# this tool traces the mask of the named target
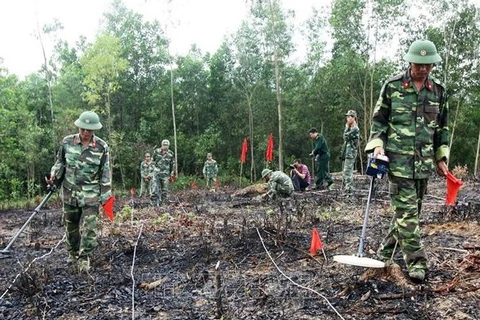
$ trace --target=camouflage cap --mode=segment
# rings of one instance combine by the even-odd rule
[[[169,140],[166,140],[166,139],[162,141],[162,146],[170,146],[170,144]]]
[[[262,179],[263,179],[269,174],[274,171],[270,170],[271,169],[263,169],[261,175],[262,175]]]
[[[314,127],[313,127],[309,129],[308,133],[310,134],[311,133],[315,133],[319,131]]]
[[[78,128],[89,130],[98,130],[102,128],[102,123],[101,125],[99,117],[95,112],[91,111],[84,111],[74,123]]]
[[[357,114],[356,111],[352,110],[348,110],[348,112],[344,115],[348,116],[352,116],[356,118],[357,118]]]

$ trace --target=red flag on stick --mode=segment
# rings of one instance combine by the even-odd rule
[[[316,228],[313,228],[312,231],[312,238],[310,250],[310,254],[313,256],[315,256],[316,255],[318,250],[321,250],[325,259],[326,260],[327,260],[326,256],[321,239],[318,232]]]
[[[273,159],[273,136],[271,132],[268,138],[266,154],[266,160],[267,162],[271,162]]]
[[[463,181],[462,181],[458,179],[449,172],[447,172],[446,181],[447,179],[447,188],[446,205],[455,205],[456,200],[458,191],[463,185]]]
[[[242,145],[241,158],[241,162],[242,164],[246,162],[247,149],[248,147],[247,143],[247,139],[245,137]]]
[[[114,197],[112,196],[105,202],[107,203],[103,204],[103,208],[106,214],[110,221],[113,221],[114,219],[113,207],[114,203]]]

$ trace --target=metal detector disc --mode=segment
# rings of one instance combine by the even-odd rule
[[[359,257],[352,255],[337,255],[333,257],[334,261],[341,263],[346,264],[364,267],[375,268],[381,268],[385,267],[385,263],[381,261],[369,258],[363,257]]]

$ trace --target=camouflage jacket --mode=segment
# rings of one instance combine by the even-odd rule
[[[152,160],[154,167],[155,174],[156,174],[160,177],[169,177],[173,175],[175,170],[175,162],[174,153],[170,150],[163,152],[161,148],[154,149]]]
[[[268,182],[268,189],[267,193],[270,197],[274,195],[279,194],[290,195],[293,191],[294,189],[292,181],[290,177],[284,173],[280,171],[273,171],[270,178]]]
[[[218,166],[216,161],[212,159],[211,161],[205,161],[204,166],[202,171],[204,176],[207,178],[213,178],[217,177],[218,171]]]
[[[322,134],[319,133],[314,141],[314,148],[312,151],[313,155],[315,155],[317,160],[318,159],[325,158],[329,158],[330,154],[328,146],[325,139]]]
[[[357,125],[352,126],[354,127],[350,127],[346,126],[343,137],[344,139],[344,143],[342,149],[342,159],[347,159],[345,158],[351,159],[356,158],[357,154],[358,143],[359,137],[359,129]]]
[[[409,71],[391,78],[384,84],[374,111],[369,141],[364,151],[371,152],[378,146],[383,146],[390,160],[389,173],[395,176],[410,179],[426,179],[435,167],[436,161],[449,159],[449,151],[448,107],[444,87],[435,80],[429,77],[425,82],[424,87],[417,93]]]
[[[140,170],[141,176],[142,179],[146,177],[152,177],[153,175],[154,169],[154,165],[152,161],[151,161],[147,163],[146,161],[142,161],[140,166]]]
[[[100,204],[104,204],[111,195],[111,176],[108,145],[105,141],[95,136],[86,148],[83,147],[78,133],[64,137],[62,141],[61,145],[57,154],[57,159],[51,170],[51,174],[57,181],[61,181],[63,194],[63,201],[67,204],[81,207],[88,206],[94,206]]]

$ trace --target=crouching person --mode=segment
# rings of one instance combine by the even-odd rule
[[[273,171],[269,169],[264,169],[262,172],[262,177],[268,184],[267,188],[267,192],[261,198],[268,199],[275,199],[278,197],[286,198],[291,196],[294,190],[293,184],[291,178],[286,174],[280,171]]]

